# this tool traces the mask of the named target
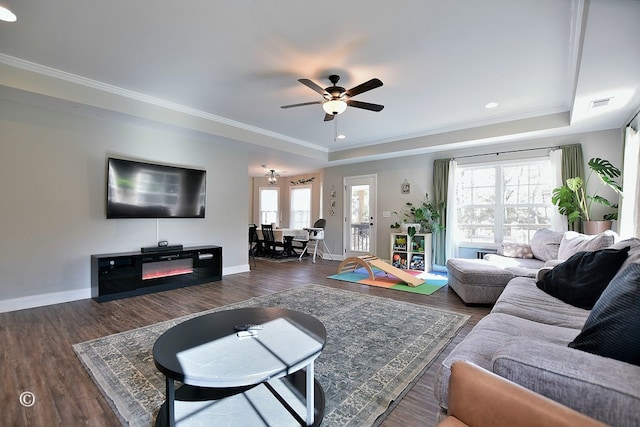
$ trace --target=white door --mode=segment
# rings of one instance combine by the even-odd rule
[[[364,176],[344,177],[344,229],[343,234],[345,237],[344,246],[345,250],[344,257],[348,257],[364,255],[370,253],[375,255],[376,251],[375,215],[376,211],[376,189],[377,175],[362,175]]]

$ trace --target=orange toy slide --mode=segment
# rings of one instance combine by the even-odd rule
[[[359,266],[363,267],[369,272],[371,280],[375,280],[375,276],[371,268],[373,266],[380,270],[392,275],[406,283],[413,288],[425,283],[424,279],[419,278],[378,258],[370,254],[369,255],[358,257],[350,257],[345,259],[338,268],[338,274],[347,271],[353,271]]]

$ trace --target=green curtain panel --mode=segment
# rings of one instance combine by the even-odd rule
[[[433,201],[438,210],[437,211],[440,216],[440,224],[445,227],[443,231],[434,233],[433,238],[433,264],[438,265],[446,265],[446,212],[448,188],[449,167],[450,159],[438,159],[434,160],[433,177]]]
[[[584,164],[581,144],[574,144],[572,145],[565,145],[560,147],[562,151],[562,168],[561,172],[563,183],[569,178],[576,177],[580,177],[584,179]],[[582,221],[579,220],[568,224],[568,229],[577,232],[582,232]]]

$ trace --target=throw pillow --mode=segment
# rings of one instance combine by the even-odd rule
[[[632,364],[640,366],[640,264],[631,264],[611,281],[594,306],[584,325],[580,334],[570,343],[569,347]]]
[[[519,258],[524,258],[533,259],[533,254],[530,245],[526,244],[502,244],[501,247],[501,255],[506,257]]]
[[[534,257],[542,261],[546,261],[558,258],[558,252],[560,243],[564,233],[560,232],[555,232],[547,228],[538,230],[532,237],[530,244]]]
[[[629,247],[621,249],[605,249],[593,252],[579,252],[554,268],[541,280],[536,283],[539,288],[549,294],[571,305],[588,310],[592,309],[598,299],[627,257]]]
[[[558,254],[558,258],[562,260],[568,259],[577,252],[588,251],[594,251],[607,248],[613,245],[617,236],[615,232],[608,230],[604,232],[596,235],[587,235],[571,231],[566,232],[562,238],[559,247]]]
[[[617,242],[610,247],[613,249],[620,249],[626,246],[630,246],[630,250],[628,256],[626,260],[620,268],[620,272],[625,269],[632,263],[640,263],[640,239],[636,238],[630,238]]]

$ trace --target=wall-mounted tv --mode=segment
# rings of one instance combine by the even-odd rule
[[[107,218],[204,218],[206,201],[206,170],[201,170],[113,158],[108,158],[107,165],[107,187],[106,214]]]

